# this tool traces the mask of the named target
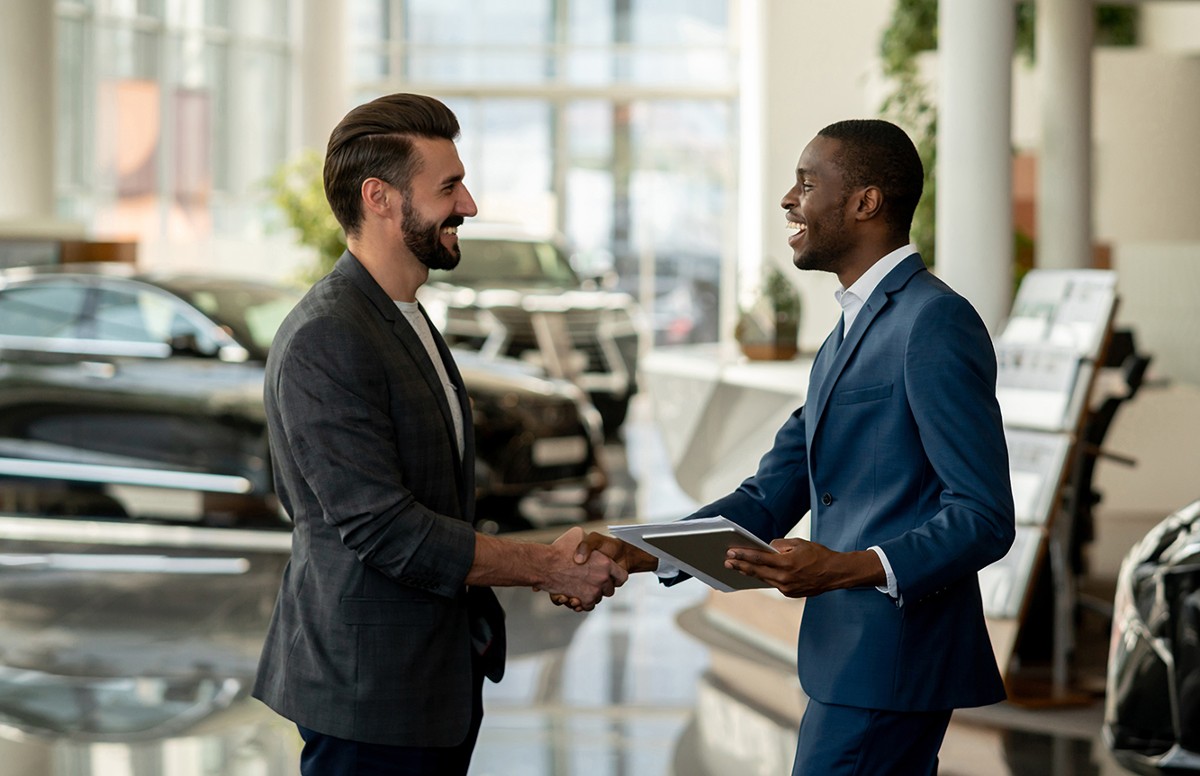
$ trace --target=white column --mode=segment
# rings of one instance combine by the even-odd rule
[[[345,0],[304,0],[302,7],[302,35],[300,81],[298,92],[301,122],[300,141],[303,147],[317,149],[324,153],[331,132],[349,109],[347,47],[348,24]]]
[[[738,188],[737,249],[735,261],[723,261],[721,280],[720,321],[719,340],[732,340],[741,303],[749,303],[749,296],[761,276],[764,257],[773,251],[765,246],[764,231],[764,211],[775,215],[770,198],[774,192],[766,192],[765,175],[767,163],[766,144],[760,140],[766,135],[766,46],[762,44],[766,37],[767,12],[762,3],[752,2],[740,4],[740,76]],[[782,252],[777,245],[773,245],[774,252]]]
[[[55,90],[54,3],[43,0],[6,0],[0,21],[0,150],[0,220],[47,221],[53,220],[55,207],[54,182],[54,122]]]
[[[1091,137],[1092,117],[1091,60],[1094,32],[1094,7],[1092,2],[1051,2],[1045,0],[1037,3],[1037,29],[1036,54],[1039,80],[1041,115],[1041,144],[1037,164],[1037,236],[1034,262],[1041,268],[1086,268],[1092,265],[1092,206]]]
[[[1012,63],[1015,28],[1014,6],[1011,0],[978,0],[974,2],[939,2],[937,205],[936,214],[937,274],[973,303],[991,332],[996,333],[1008,314],[1012,296],[1013,225],[1012,213],[1011,126]]]

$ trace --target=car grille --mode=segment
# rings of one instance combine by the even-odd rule
[[[615,344],[624,340],[633,343],[635,353],[637,337],[626,312],[619,310],[571,310],[560,312],[529,312],[523,309],[499,307],[489,309],[490,313],[505,331],[503,354],[519,358],[524,352],[540,350],[533,316],[541,316],[549,325],[551,331],[564,334],[568,348],[587,358],[583,370],[590,373],[632,372],[632,363],[614,363],[601,341],[606,338]],[[630,348],[618,347],[617,352],[625,359]]]

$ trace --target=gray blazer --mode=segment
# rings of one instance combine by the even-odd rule
[[[502,674],[505,648],[503,614],[491,590],[464,585],[474,555],[474,445],[467,392],[445,342],[433,331],[465,418],[465,453],[460,457],[446,394],[423,345],[394,303],[354,256],[346,251],[331,273],[314,285],[280,327],[268,357],[264,391],[276,492],[294,522],[292,550],[263,649],[253,694],[284,717],[318,732],[356,741],[405,746],[452,746],[466,738],[473,702],[472,662],[481,654],[483,671],[496,682]]]

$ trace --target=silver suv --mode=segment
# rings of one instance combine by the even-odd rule
[[[612,438],[623,423],[631,397],[637,391],[637,362],[646,337],[646,327],[640,308],[629,294],[605,290],[597,282],[579,278],[558,241],[499,227],[483,227],[469,223],[459,229],[463,260],[454,271],[434,271],[420,293],[420,299],[452,346],[475,348],[483,355],[518,358],[541,369],[549,377],[569,379],[586,391],[603,418],[606,436]]]

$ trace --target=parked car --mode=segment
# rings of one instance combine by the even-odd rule
[[[637,391],[637,364],[647,329],[640,309],[629,294],[604,290],[597,283],[579,278],[559,242],[503,227],[473,224],[463,228],[459,236],[463,259],[453,271],[434,271],[418,295],[449,342],[476,350],[488,358],[512,357],[533,365],[550,377],[570,380],[585,390],[601,414],[606,434],[611,437],[624,422],[632,395]]]
[[[273,498],[262,394],[265,358],[276,329],[299,297],[298,291],[269,283],[191,274],[139,273],[127,265],[88,264],[11,269],[0,273],[0,492],[6,508],[55,514],[123,513],[122,505],[105,493],[104,483],[196,490],[207,494],[209,519],[282,523]],[[518,498],[537,489],[571,486],[594,498],[604,487],[599,416],[579,388],[566,381],[543,378],[519,363],[482,359],[466,352],[459,363],[472,400],[477,446],[479,496],[510,508]]]
[[[1142,774],[1200,773],[1200,499],[1164,519],[1131,549],[1121,565],[1115,595],[1105,702],[1104,739],[1116,759],[1127,768]]]

